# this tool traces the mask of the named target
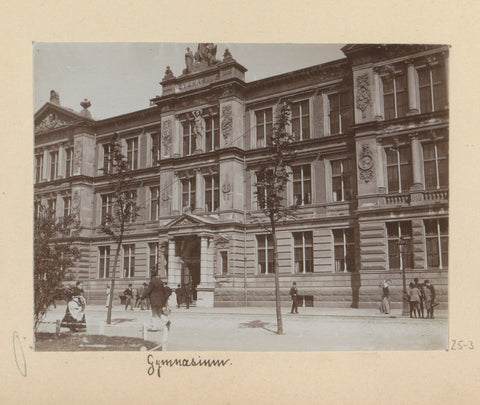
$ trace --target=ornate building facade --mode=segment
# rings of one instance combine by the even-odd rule
[[[226,51],[221,61],[216,59],[216,45],[200,44],[195,55],[188,49],[185,56],[186,68],[177,78],[168,66],[162,83],[162,95],[150,100],[150,108],[102,120],[93,120],[88,110],[90,103],[84,100],[80,114],[60,105],[59,95],[52,90],[50,100],[35,115],[35,213],[42,203],[55,209],[58,217],[75,212],[82,224],[76,242],[82,254],[72,271],[75,278],[84,280],[89,302],[104,302],[105,288],[111,277],[115,244],[100,229],[101,220],[109,208],[112,187],[104,173],[108,170],[109,140],[120,135],[125,156],[135,178],[137,202],[141,208],[139,218],[128,226],[116,275],[120,292],[129,282],[139,288],[155,267],[172,289],[186,281],[194,283],[196,306],[274,305],[272,240],[261,225],[263,215],[255,197],[256,167],[266,158],[278,107],[288,98],[292,106],[290,131],[296,136],[292,146],[296,153],[286,194],[287,204],[298,204],[297,218],[283,224],[278,231],[279,267],[283,299],[287,302],[290,283],[295,280],[307,306],[374,306],[379,301],[379,283],[384,279],[392,279],[392,300],[401,303],[402,268],[409,279],[429,279],[436,287],[438,297],[444,306],[447,300],[448,242],[448,47],[428,45],[347,45],[342,49],[346,58],[252,82],[245,82],[245,69]],[[400,253],[402,242],[407,247]]]

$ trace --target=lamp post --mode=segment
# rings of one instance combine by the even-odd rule
[[[409,306],[407,290],[406,285],[406,281],[405,268],[403,258],[403,254],[407,252],[408,248],[407,241],[401,236],[397,243],[399,248],[400,256],[400,264],[402,272],[403,286],[403,297],[402,316],[406,316],[409,315]]]

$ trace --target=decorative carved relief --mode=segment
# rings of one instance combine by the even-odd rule
[[[356,106],[362,113],[362,118],[366,118],[366,111],[368,107],[372,105],[372,98],[370,90],[370,86],[368,73],[365,73],[357,76],[356,83],[357,90],[356,99]]]
[[[167,120],[163,122],[163,124],[161,130],[162,148],[164,156],[170,156],[170,152],[172,136],[172,124],[171,120]]]
[[[225,144],[226,146],[230,145],[231,141],[233,124],[232,111],[232,106],[230,105],[225,105],[222,109],[221,128],[224,139]]]
[[[367,183],[373,180],[374,176],[374,163],[373,156],[368,145],[363,145],[361,150],[358,162],[358,166],[360,171],[360,180]]]
[[[49,130],[63,126],[68,124],[69,122],[59,119],[57,115],[53,113],[50,113],[38,124],[35,127],[35,132],[41,132]]]
[[[75,142],[74,149],[73,173],[76,175],[80,175],[81,174],[82,164],[83,146],[82,142],[79,140]]]
[[[163,193],[161,195],[162,201],[168,201],[170,197],[169,198],[169,194],[165,191],[163,191]]]
[[[203,148],[203,140],[205,133],[205,122],[202,116],[202,111],[200,110],[194,110],[192,113],[194,118],[193,133],[193,134],[195,138],[196,150],[202,150]]]

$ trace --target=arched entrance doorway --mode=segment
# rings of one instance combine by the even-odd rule
[[[181,282],[182,288],[186,283],[191,283],[192,289],[193,300],[197,300],[197,293],[196,288],[201,281],[200,273],[200,239],[196,236],[183,236],[176,238],[176,256],[180,258],[181,268],[180,266],[181,274]]]

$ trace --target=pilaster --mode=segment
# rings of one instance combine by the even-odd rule
[[[408,115],[419,114],[418,100],[417,91],[417,79],[415,67],[413,60],[407,60],[407,70],[408,92]]]

